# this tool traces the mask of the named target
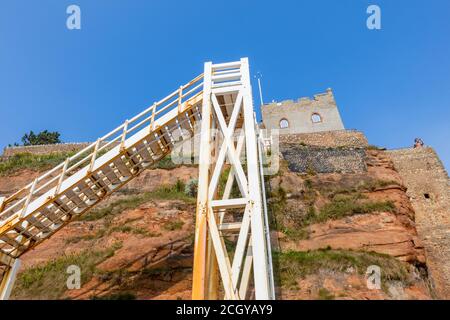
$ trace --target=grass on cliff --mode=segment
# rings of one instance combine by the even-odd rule
[[[289,212],[296,209],[288,202],[287,193],[282,187],[279,187],[271,193],[269,204],[271,211],[271,228],[278,230],[284,233],[288,239],[296,241],[309,238],[309,232],[307,227],[313,224],[342,218],[348,216],[377,212],[393,212],[396,210],[395,205],[392,201],[373,201],[367,200],[367,196],[363,192],[373,190],[395,184],[395,182],[378,180],[364,182],[354,187],[346,188],[331,188],[327,187],[326,189],[317,188],[309,178],[304,181],[305,189],[301,198],[295,201],[302,201],[306,208],[306,212]],[[327,198],[328,202],[317,209],[316,203],[319,193]]]
[[[0,162],[0,176],[4,176],[12,174],[20,170],[25,169],[29,169],[35,171],[44,171],[52,168],[61,163],[65,161],[66,158],[74,154],[75,153],[54,153],[42,155],[37,155],[29,153],[19,153],[9,158],[5,161]]]
[[[324,222],[331,219],[339,219],[348,216],[359,214],[363,214],[375,212],[392,212],[395,210],[395,206],[392,201],[367,201],[361,202],[353,200],[350,198],[342,198],[344,199],[334,200],[321,208],[318,214],[305,221],[309,224]]]
[[[93,221],[101,219],[107,216],[116,215],[126,210],[134,209],[151,200],[180,200],[185,202],[188,204],[194,204],[196,200],[195,198],[190,196],[185,193],[185,185],[182,181],[178,180],[176,184],[172,186],[164,186],[151,192],[147,192],[137,195],[125,197],[117,200],[105,207],[92,210],[79,218],[82,221]]]
[[[287,222],[284,222],[283,212],[277,212],[276,215],[277,225],[273,224],[277,230],[282,231],[290,240],[299,240],[306,239],[310,236],[307,227],[316,223],[322,223],[331,220],[335,220],[343,218],[347,216],[377,212],[395,212],[395,204],[391,201],[360,201],[352,199],[351,197],[345,198],[340,197],[326,204],[317,212],[314,206],[309,206],[307,212]]]
[[[180,220],[173,220],[171,221],[167,221],[167,222],[163,224],[163,228],[168,231],[170,231],[179,230],[183,228],[184,222]]]
[[[96,265],[104,261],[113,255],[115,251],[120,248],[120,244],[114,244],[111,248],[102,251],[86,250],[77,254],[67,255],[51,260],[44,264],[29,268],[19,274],[12,293],[12,299],[61,299],[67,289],[67,279],[71,275],[67,273],[67,268],[72,265],[78,266],[81,271],[81,285],[87,283],[96,272]]]
[[[388,255],[370,252],[342,250],[320,249],[322,250],[303,251],[273,252],[275,271],[275,275],[279,284],[288,288],[296,287],[298,279],[306,277],[307,275],[316,274],[321,270],[325,270],[337,272],[345,272],[352,267],[354,271],[361,275],[365,274],[368,267],[372,265],[376,265],[380,267],[382,271],[381,277],[383,282],[390,281],[400,281],[404,282],[408,281],[409,270],[402,262]]]
[[[151,166],[150,169],[164,169],[169,170],[177,168],[183,166],[196,166],[192,161],[192,164],[188,163],[176,163],[172,160],[171,155],[172,154],[169,154],[164,157]]]
[[[335,296],[325,288],[320,288],[318,294],[318,300],[334,300],[335,298]]]
[[[152,169],[163,169],[170,170],[179,167],[179,165],[174,163],[171,158],[171,156],[172,155],[168,154],[160,160],[151,166]]]

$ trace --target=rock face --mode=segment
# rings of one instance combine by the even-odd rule
[[[331,173],[335,172],[350,173],[360,173],[366,171],[365,155],[366,156],[364,148],[332,148],[285,145],[281,149],[282,157],[288,161],[290,171],[304,173],[310,172],[321,173]]]
[[[0,195],[5,197],[12,194],[28,184],[34,179],[38,177],[41,173],[34,171],[26,169],[9,176],[0,176]]]
[[[450,299],[450,180],[446,171],[441,161],[433,149],[428,147],[416,148],[389,151],[388,153],[394,164],[396,169],[402,176],[404,182],[408,189],[407,194],[409,197],[416,214],[415,219],[418,233],[423,241],[425,250],[428,258],[427,265],[432,276],[438,297],[442,299]]]
[[[367,288],[364,270],[355,271],[356,267],[349,267],[343,262],[342,270],[335,267],[330,270],[319,263],[317,269],[304,274],[296,279],[297,284],[294,289],[281,283],[280,292],[282,298],[297,299],[333,298],[348,299],[429,299],[433,297],[431,281],[428,277],[425,252],[415,227],[415,214],[411,205],[401,178],[387,155],[383,151],[365,150],[366,171],[357,173],[300,173],[291,171],[293,158],[290,154],[285,159],[281,173],[270,181],[271,198],[270,203],[275,218],[272,234],[273,241],[281,256],[300,252],[321,252],[321,250],[337,250],[336,254],[348,252],[357,252],[370,255],[375,254],[381,259],[394,259],[406,267],[408,275],[399,281],[384,280],[384,290],[371,290]],[[318,255],[315,259],[328,259],[327,256]],[[303,147],[303,153],[308,152],[308,147]],[[384,273],[391,270],[381,270],[382,278]],[[281,270],[281,278],[286,277]]]
[[[367,214],[357,215],[343,219],[329,221],[319,224],[315,224],[310,227],[311,235],[307,240],[301,240],[293,243],[288,241],[282,243],[281,248],[283,250],[293,249],[294,250],[315,250],[328,247],[338,249],[361,250],[376,252],[396,257],[403,261],[425,263],[425,259],[422,246],[420,241],[412,229],[407,227],[393,214],[386,212],[382,212],[377,214]]]
[[[197,176],[197,169],[192,167],[179,167],[169,170],[159,169],[147,170],[119,192],[106,199],[96,208],[68,225],[34,250],[29,252],[22,257],[22,268],[12,295],[12,299],[125,299],[129,298],[144,299],[190,299],[191,293],[192,252],[195,208],[195,198],[186,197],[182,190],[162,189],[186,182]],[[81,289],[68,290],[65,283],[68,276],[65,269],[73,263],[81,268],[82,281]],[[30,172],[24,171],[15,174],[13,178],[4,177],[0,178],[0,186],[13,189],[21,187],[20,182],[30,176]],[[179,192],[181,200],[176,199]],[[63,267],[60,271],[58,265]],[[89,274],[83,279],[85,273]]]

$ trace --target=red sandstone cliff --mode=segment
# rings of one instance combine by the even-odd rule
[[[322,173],[311,171],[305,173],[293,172],[284,160],[280,172],[269,180],[268,188],[278,298],[285,299],[433,299],[433,283],[428,274],[426,253],[416,231],[415,215],[401,178],[389,158],[383,151],[365,150],[363,159],[366,171],[354,173]],[[23,257],[23,266],[12,297],[18,299],[59,299],[63,298],[82,299],[102,298],[113,299],[129,298],[148,299],[190,299],[192,251],[195,199],[183,196],[176,197],[184,192],[172,189],[174,197],[160,194],[161,186],[175,186],[178,179],[186,181],[197,176],[196,167],[181,167],[169,170],[158,169],[146,171],[128,186],[85,217],[70,224],[51,239]],[[8,176],[0,177],[0,193],[12,193],[38,173],[27,169]],[[78,290],[66,290],[66,267],[71,264],[80,265],[82,273],[82,287]],[[378,290],[368,289],[365,273],[367,266],[378,265],[382,273],[382,287]]]

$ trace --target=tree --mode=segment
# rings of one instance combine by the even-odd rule
[[[24,146],[34,145],[51,144],[61,143],[60,137],[60,133],[55,131],[56,132],[50,132],[47,130],[45,130],[37,134],[35,134],[32,130],[28,133],[24,134],[24,135],[21,140],[22,140]]]

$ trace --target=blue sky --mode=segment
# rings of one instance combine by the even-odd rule
[[[0,0],[0,147],[17,142],[26,131],[59,130],[64,141],[92,141],[115,127],[201,72],[205,61],[224,62],[249,56],[252,73],[261,72],[264,98],[266,102],[308,96],[324,91],[330,86],[333,90],[346,128],[363,130],[371,144],[392,148],[411,146],[415,137],[421,137],[425,143],[434,147],[449,170],[450,166],[450,1],[379,0],[237,1],[218,1],[70,0],[10,1]],[[382,29],[377,32],[366,28],[367,8],[371,3],[379,5],[382,12]],[[81,7],[81,30],[67,30],[66,25],[66,7],[75,3]],[[255,103],[259,101],[254,84]]]

